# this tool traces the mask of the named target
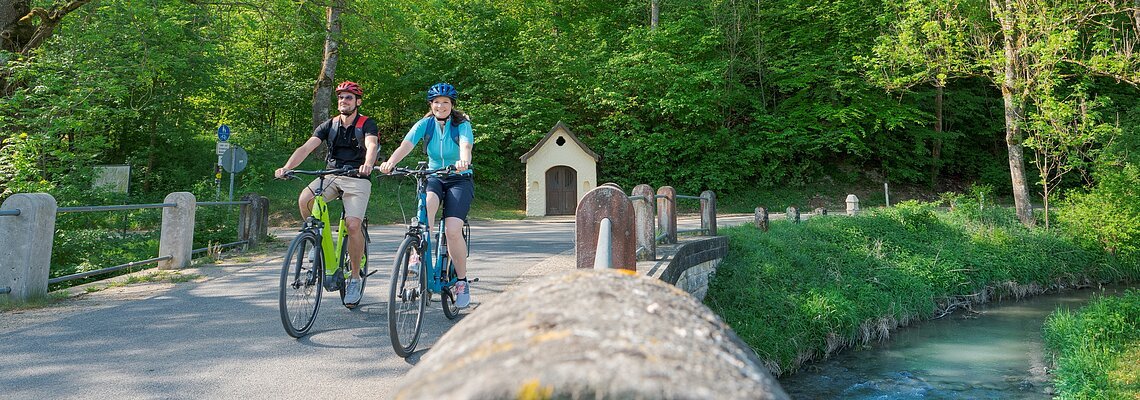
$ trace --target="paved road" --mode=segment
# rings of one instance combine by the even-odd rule
[[[0,313],[0,398],[245,398],[391,398],[397,382],[454,322],[447,320],[437,304],[429,309],[419,350],[406,360],[393,355],[386,329],[387,278],[378,273],[370,280],[359,309],[344,309],[335,293],[327,293],[315,326],[309,336],[296,340],[286,335],[278,318],[277,289],[282,250],[273,256],[229,266],[196,268],[190,271],[204,276],[194,282],[137,284],[86,294],[46,309]],[[504,291],[528,271],[534,275],[573,267],[573,225],[569,219],[547,221],[479,222],[472,227],[471,275],[481,280],[472,287],[475,305]],[[403,226],[370,227],[374,241],[368,251],[378,265],[387,266],[402,234]],[[291,233],[285,232],[281,240],[289,240]]]
[[[391,398],[398,381],[455,321],[448,321],[437,304],[428,310],[419,349],[406,360],[393,355],[386,329],[387,279],[379,272],[370,279],[360,307],[353,311],[342,307],[336,294],[326,295],[316,325],[308,336],[297,340],[286,335],[278,317],[277,290],[282,250],[256,260],[229,261],[182,271],[201,276],[192,282],[132,284],[80,295],[47,308],[0,313],[0,399],[113,398],[125,399],[158,398],[260,399],[301,398]],[[574,268],[572,219],[540,221],[478,222],[472,228],[471,276],[481,279],[473,287],[474,307],[463,313],[477,312],[478,305],[526,279]],[[403,231],[403,226],[371,226],[373,242],[369,249],[371,259],[386,270]],[[745,223],[750,217],[720,218],[720,225]],[[680,221],[681,229],[699,226],[697,221]],[[293,232],[284,229],[278,237],[288,242]]]

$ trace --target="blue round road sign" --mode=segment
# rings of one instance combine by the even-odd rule
[[[227,125],[223,124],[219,126],[217,133],[220,141],[227,141],[231,133],[230,129]]]

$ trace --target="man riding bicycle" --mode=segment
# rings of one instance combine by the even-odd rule
[[[344,205],[346,226],[348,233],[348,250],[351,262],[351,276],[346,285],[344,303],[353,307],[360,302],[362,283],[360,272],[360,263],[365,250],[361,227],[371,190],[371,182],[368,178],[378,154],[378,127],[374,121],[358,112],[362,100],[363,92],[358,84],[347,80],[336,87],[338,115],[316,127],[311,137],[293,152],[282,168],[275,170],[276,178],[284,178],[289,171],[301,164],[310,153],[325,142],[328,153],[326,159],[329,168],[349,167],[357,170],[357,176],[339,176],[327,181],[322,195],[326,201],[341,196]],[[303,221],[309,218],[316,187],[320,179],[315,179],[300,193],[298,204]]]
[[[466,262],[467,250],[462,234],[464,224],[473,199],[474,188],[470,169],[474,139],[470,121],[466,114],[454,108],[458,94],[455,88],[447,83],[439,83],[429,88],[426,98],[429,103],[430,113],[415,124],[405,136],[400,145],[387,160],[380,165],[381,172],[390,173],[396,164],[411,152],[416,143],[422,140],[429,159],[429,168],[436,169],[453,165],[459,174],[446,177],[432,177],[428,178],[427,210],[430,230],[441,200],[444,204],[443,221],[446,231],[449,258],[454,262],[458,280],[454,288],[457,307],[467,307],[471,300],[469,283],[466,276],[467,268]]]

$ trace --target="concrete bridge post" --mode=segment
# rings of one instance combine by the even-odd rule
[[[786,210],[785,218],[789,221],[795,223],[800,223],[800,214],[798,209],[794,206],[789,206]]]
[[[532,398],[580,399],[714,399],[781,400],[789,398],[755,353],[725,322],[698,300],[658,279],[605,271],[578,271],[548,276],[502,294],[453,326],[405,377],[395,391],[395,399],[423,399],[455,397],[453,386],[433,384],[442,373],[463,384],[463,398],[481,399]]]
[[[664,236],[663,243],[671,244],[677,242],[677,226],[676,203],[676,192],[674,188],[670,186],[663,186],[657,190],[657,196],[664,196],[657,199],[657,216],[658,226]]]
[[[611,259],[610,265],[617,269],[636,270],[636,243],[633,205],[628,196],[620,189],[610,185],[602,185],[585,194],[576,209],[575,232],[576,265],[578,269],[593,269],[600,241],[604,247],[609,241]],[[601,221],[607,218],[611,221],[612,238],[599,238]]]
[[[764,207],[756,207],[755,209],[754,222],[757,228],[761,229],[762,231],[767,232],[769,223],[769,217],[767,209]]]
[[[656,237],[654,215],[654,193],[651,186],[645,184],[641,184],[634,187],[631,192],[631,196],[640,196],[645,200],[638,200],[633,202],[635,217],[637,244],[637,260],[656,260]]]
[[[164,207],[161,226],[159,250],[158,257],[169,256],[173,258],[159,261],[158,269],[173,269],[184,268],[190,265],[192,255],[196,205],[196,200],[194,194],[187,192],[172,192],[165,197],[164,203],[175,203],[176,207]]]
[[[716,196],[714,192],[710,190],[706,190],[700,194],[701,218],[701,228],[707,236],[717,236],[716,206]]]
[[[855,194],[849,194],[846,199],[846,211],[849,216],[854,216],[858,214],[860,209],[859,206],[859,200]]]
[[[44,193],[19,193],[11,196],[0,205],[0,210],[9,211],[18,211],[19,215],[8,215],[0,216],[0,263],[0,303],[9,302],[21,303],[46,297],[49,277],[57,208],[57,202],[51,195]]]

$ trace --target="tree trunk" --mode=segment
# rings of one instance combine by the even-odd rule
[[[152,182],[154,178],[157,159],[156,154],[160,151],[158,148],[158,144],[157,121],[152,121],[148,124],[149,138],[149,142],[147,147],[148,155],[145,170],[144,168],[143,186],[142,193],[150,193],[152,186]]]
[[[335,75],[339,52],[339,41],[342,29],[340,16],[345,6],[345,0],[333,0],[327,11],[327,27],[322,66],[316,84],[313,97],[312,124],[314,129],[329,118],[329,113],[335,82]]]
[[[55,29],[60,25],[64,16],[90,2],[92,0],[72,0],[60,5],[54,5],[50,9],[32,8],[30,0],[6,0],[0,4],[0,50],[26,56],[41,45],[54,34]],[[0,64],[0,91],[5,97],[10,95],[20,84],[16,82],[9,82],[7,68],[8,59],[4,59]]]
[[[943,117],[943,111],[944,87],[940,85],[936,86],[935,111],[936,120],[935,131],[935,136],[932,142],[932,154],[931,188],[933,188],[937,185],[938,177],[940,173],[941,162],[941,154],[943,126],[944,122]]]
[[[1000,83],[1004,106],[1006,133],[1006,140],[1012,187],[1016,213],[1021,222],[1028,227],[1034,225],[1032,209],[1025,173],[1025,166],[1022,142],[1023,138],[1021,126],[1024,116],[1024,101],[1025,95],[1021,92],[1025,84],[1022,71],[1023,67],[1019,58],[1020,46],[1014,20],[1012,0],[1005,0],[1004,7],[998,6],[995,0],[990,1],[994,14],[1001,26],[1005,59],[1003,77]]]
[[[651,8],[650,15],[651,29],[655,30],[657,28],[659,19],[659,0],[651,0]]]

